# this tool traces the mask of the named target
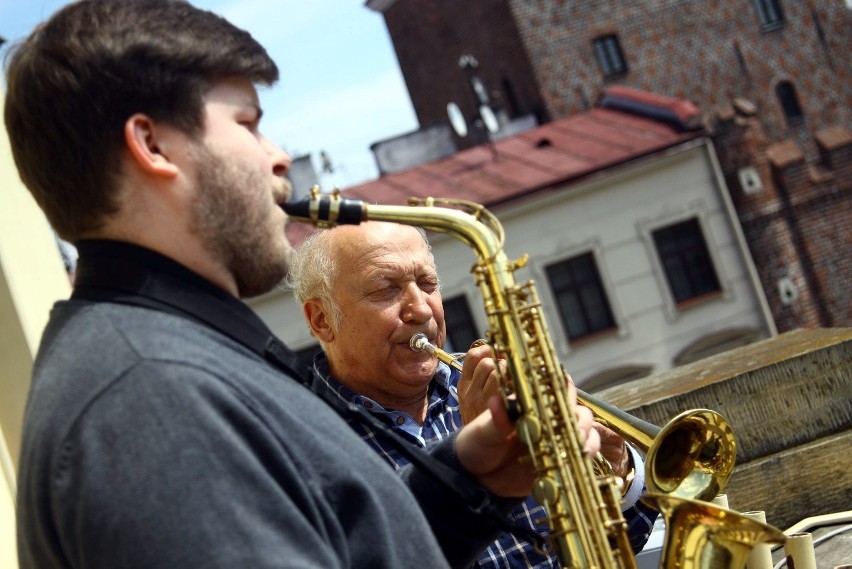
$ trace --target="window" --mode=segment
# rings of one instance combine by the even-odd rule
[[[776,88],[776,94],[786,119],[788,125],[792,125],[801,123],[804,117],[797,97],[795,88],[791,82],[787,81],[781,81]]]
[[[755,0],[755,4],[761,23],[762,29],[767,30],[776,29],[784,24],[785,18],[778,0]]]
[[[624,73],[628,70],[623,53],[620,47],[618,39],[616,35],[607,35],[594,40],[593,45],[596,59],[605,77],[613,77]]]
[[[473,342],[481,337],[474,322],[466,297],[463,295],[443,300],[447,338],[445,349],[450,352],[465,352]]]
[[[706,294],[721,291],[720,283],[711,259],[697,218],[655,230],[652,235],[669,288],[676,305]]]
[[[569,339],[576,340],[598,332],[615,328],[615,321],[592,253],[586,253],[546,267],[546,274],[555,299],[561,320]]]

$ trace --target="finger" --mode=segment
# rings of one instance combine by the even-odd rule
[[[492,353],[490,346],[486,344],[478,345],[474,344],[467,352],[465,356],[465,365],[469,361],[473,364],[474,368],[478,364],[480,360],[491,357]]]
[[[601,446],[600,435],[596,430],[592,429],[588,434],[585,441],[584,449],[588,457],[592,457],[596,455],[600,450]]]
[[[463,427],[458,436],[456,443],[457,454],[460,462],[468,471],[475,475],[480,475],[491,471],[506,463],[509,457],[518,453],[514,426],[509,418],[501,397],[493,397],[488,402],[488,409]]]
[[[483,362],[488,360],[490,353],[490,348],[487,346],[482,346],[470,349],[464,357],[462,372],[459,382],[461,385],[472,383],[476,378],[476,371]]]
[[[488,401],[488,407],[491,412],[492,416],[497,432],[501,434],[504,438],[512,433],[515,429],[515,425],[510,416],[503,398],[499,396],[491,396]]]
[[[593,427],[594,423],[594,415],[587,407],[577,406],[575,410],[575,414],[581,429],[584,433],[588,431],[596,431]]]
[[[575,385],[568,374],[566,372],[566,376],[568,380],[568,394],[570,399],[576,408],[577,389]]]
[[[596,421],[593,422],[593,427],[599,434],[603,445],[622,446],[624,441],[615,431]]]
[[[594,422],[592,412],[588,409],[584,407],[576,407],[575,412],[578,423],[578,427],[585,440],[586,451],[590,450],[590,445],[594,445],[596,454],[600,450],[601,442],[600,434],[593,427]]]

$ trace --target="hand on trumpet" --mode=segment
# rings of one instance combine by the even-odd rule
[[[631,463],[631,454],[629,451],[625,440],[615,432],[602,424],[595,422],[594,429],[598,432],[601,442],[600,452],[609,463],[614,474],[622,479],[626,479],[633,467]]]
[[[488,408],[488,399],[500,393],[500,376],[508,373],[505,360],[496,360],[489,345],[475,342],[465,356],[462,372],[458,384],[459,409],[463,424],[467,424]]]
[[[458,382],[459,411],[464,424],[468,424],[489,407],[489,400],[501,393],[501,386],[508,372],[506,362],[495,358],[491,348],[488,344],[475,342],[465,356],[461,376]],[[565,376],[569,393],[569,400],[573,402],[579,427],[585,441],[585,450],[591,457],[601,450],[601,437],[597,429],[598,425],[594,422],[591,410],[576,403],[576,389],[570,377],[566,372]],[[611,451],[614,457],[616,444],[610,439]],[[622,439],[622,448],[624,455],[629,454],[624,447]],[[619,437],[614,432],[607,430],[609,435]]]

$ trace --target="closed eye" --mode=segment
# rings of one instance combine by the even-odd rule
[[[258,133],[260,121],[263,115],[263,111],[259,108],[253,107],[240,112],[237,117],[237,122],[239,125],[244,127],[253,133]]]
[[[248,120],[244,121],[238,121],[238,124],[253,133],[257,133],[259,126],[259,121],[255,120]]]

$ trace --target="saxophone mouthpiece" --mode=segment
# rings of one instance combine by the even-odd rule
[[[292,218],[310,223],[322,227],[328,227],[336,225],[349,224],[357,225],[366,220],[366,208],[361,200],[343,198],[337,189],[329,194],[321,194],[316,186],[311,189],[310,196],[297,202],[287,202],[280,207]]]

